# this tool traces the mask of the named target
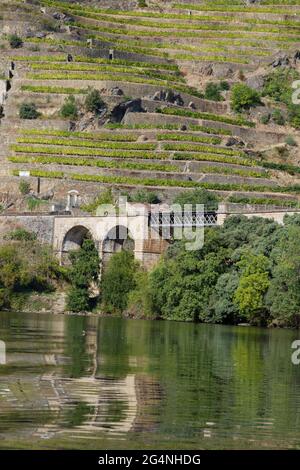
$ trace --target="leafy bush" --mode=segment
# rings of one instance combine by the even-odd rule
[[[37,239],[37,235],[35,233],[27,231],[26,229],[22,228],[18,228],[14,230],[5,235],[4,239],[8,240],[21,241],[33,241]]]
[[[65,118],[69,118],[75,120],[77,119],[78,115],[78,108],[74,95],[69,95],[71,96],[66,97],[64,103],[61,108],[60,111],[61,116]]]
[[[15,48],[19,48],[23,46],[23,41],[21,37],[20,37],[16,34],[11,34],[8,38],[9,43],[11,47],[12,48],[17,49]]]
[[[286,137],[285,141],[287,145],[292,146],[297,146],[297,143],[293,137],[289,135],[289,136]]]
[[[82,247],[78,250],[71,252],[69,256],[72,264],[69,275],[72,286],[68,294],[67,303],[67,308],[72,311],[76,312],[89,310],[91,307],[91,301],[89,293],[89,289],[92,282],[97,284],[100,270],[100,262],[98,252],[92,240],[88,238],[83,240]]]
[[[25,119],[32,120],[37,119],[40,115],[40,114],[37,110],[35,103],[22,103],[19,110],[19,116],[21,119]]]
[[[192,204],[195,211],[197,204],[203,204],[207,210],[216,210],[218,207],[218,197],[214,194],[204,189],[196,189],[190,192],[184,192],[180,193],[174,198],[173,203],[181,205],[182,207],[187,204]]]
[[[101,284],[101,292],[102,308],[105,313],[120,313],[127,309],[128,302],[128,296],[130,291],[134,289],[135,285],[135,275],[138,269],[138,265],[134,258],[133,253],[125,250],[112,255],[103,273]]]
[[[141,190],[137,191],[128,195],[128,200],[129,202],[138,203],[142,203],[157,204],[161,202],[159,196],[155,193],[151,191]]]
[[[98,115],[105,106],[105,104],[101,97],[100,92],[94,89],[89,91],[86,97],[85,101],[85,105],[86,111],[91,112]]]
[[[219,101],[223,101],[223,98],[221,94],[221,89],[219,85],[211,82],[206,85],[204,97],[208,100]]]
[[[31,190],[30,184],[29,182],[25,180],[21,180],[19,184],[19,190],[22,195],[26,195],[30,193],[30,188]]]
[[[100,194],[96,196],[92,202],[85,204],[81,206],[81,209],[95,215],[96,213],[97,208],[101,205],[105,204],[109,204],[113,205],[114,203],[114,199],[111,188],[108,188],[100,193]]]
[[[19,232],[16,237],[21,239],[10,243],[0,246],[0,308],[3,307],[9,308],[13,295],[18,292],[43,291],[45,292],[54,290],[57,279],[65,280],[65,272],[59,265],[57,259],[53,256],[51,247],[45,244],[41,244],[35,240],[27,240],[27,236]]]
[[[249,87],[243,83],[236,83],[232,88],[231,106],[234,111],[239,112],[243,111],[261,104],[260,95],[257,91]]]
[[[265,125],[266,125],[270,122],[271,116],[271,114],[269,113],[265,113],[267,114],[263,114],[261,117],[260,122]]]
[[[275,109],[272,114],[272,118],[274,122],[278,125],[284,125],[285,123],[285,119],[280,109]]]

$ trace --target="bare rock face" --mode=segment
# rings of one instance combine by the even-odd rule
[[[265,81],[264,76],[260,75],[256,76],[250,77],[246,80],[246,83],[249,87],[254,89],[258,91],[261,91],[263,88]]]
[[[213,74],[216,78],[221,79],[228,79],[233,77],[234,73],[233,69],[229,66],[225,64],[215,64],[213,68]]]
[[[124,117],[128,112],[132,112],[136,113],[141,112],[146,112],[144,108],[142,107],[142,103],[141,99],[134,99],[119,104],[112,109],[111,116],[110,115],[111,122],[121,122]]]
[[[237,139],[233,137],[229,137],[226,143],[226,146],[231,147],[231,146],[235,146],[244,147],[245,145],[245,143],[241,140]]]
[[[120,96],[124,95],[124,93],[122,89],[117,86],[114,87],[109,89],[108,92],[111,96]]]
[[[184,102],[180,94],[179,93],[175,93],[171,90],[160,90],[156,92],[151,96],[150,97],[151,100],[159,101],[163,101],[181,106],[185,103]]]
[[[286,67],[290,65],[290,61],[289,57],[285,54],[276,58],[271,64],[271,65],[273,68],[280,67]]]

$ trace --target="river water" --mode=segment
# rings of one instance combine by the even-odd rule
[[[178,448],[197,449],[300,448],[300,367],[291,363],[291,343],[300,337],[300,332],[295,331],[166,322],[61,315],[0,313],[0,339],[6,344],[6,364],[0,365],[0,448],[68,449],[174,449]]]

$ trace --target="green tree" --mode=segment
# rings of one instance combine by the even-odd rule
[[[125,311],[128,305],[128,298],[129,294],[136,286],[136,273],[138,269],[138,264],[134,259],[134,253],[124,250],[120,252],[113,254],[103,272],[101,283],[101,292],[102,308],[105,312],[112,313],[121,313]]]
[[[290,218],[292,219],[282,233],[282,238],[275,248],[273,254],[276,263],[272,273],[272,277],[266,300],[273,319],[289,326],[300,326],[300,252],[299,241],[300,233],[299,218]]]
[[[207,84],[205,90],[205,96],[204,94],[205,99],[209,100],[218,101],[222,101],[225,99],[222,97],[220,85],[211,82]]]
[[[78,118],[78,108],[74,95],[69,95],[71,96],[66,97],[64,102],[60,110],[61,117],[68,118],[75,120]]]
[[[12,49],[13,48],[19,48],[23,46],[23,41],[21,37],[20,37],[16,34],[11,34],[8,38],[9,43]]]
[[[266,310],[265,303],[265,295],[270,284],[269,275],[269,261],[263,254],[256,255],[249,251],[242,256],[240,261],[237,264],[241,271],[241,275],[238,286],[234,295],[234,302],[242,314],[250,321],[256,320],[258,316],[263,317]]]
[[[237,83],[232,87],[231,106],[233,110],[237,112],[241,112],[247,110],[260,104],[261,104],[260,95],[257,91],[249,87],[243,83]]]
[[[32,120],[37,119],[40,115],[40,114],[37,110],[35,103],[31,103],[33,102],[29,103],[22,103],[19,110],[19,116],[21,119],[25,119]]]
[[[86,111],[91,112],[97,115],[98,114],[102,111],[105,106],[105,104],[101,97],[99,90],[91,89],[88,93],[85,100],[85,107]]]
[[[100,270],[100,261],[98,252],[92,239],[85,238],[80,249],[70,253],[70,258],[72,265],[69,274],[69,276],[72,286],[68,294],[67,304],[67,308],[72,311],[85,311],[91,309],[91,302],[89,292],[92,282],[97,283],[98,281]]]

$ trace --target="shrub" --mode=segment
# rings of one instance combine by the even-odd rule
[[[297,146],[297,143],[293,137],[289,135],[289,136],[286,137],[285,142],[287,145],[292,146]]]
[[[45,202],[41,200],[36,198],[37,197],[28,197],[27,202],[27,206],[30,211],[32,211],[38,208],[38,207],[44,203]]]
[[[74,95],[69,95],[71,96],[66,97],[64,103],[61,108],[60,111],[61,116],[65,118],[69,118],[75,120],[77,119],[78,115],[78,109],[76,101]]]
[[[89,293],[89,289],[92,282],[97,282],[98,280],[100,269],[100,262],[98,252],[92,239],[87,238],[83,240],[82,247],[78,250],[70,253],[70,258],[72,265],[69,276],[72,286],[68,294],[67,303],[67,308],[72,311],[76,312],[89,310],[91,307],[91,301]]]
[[[237,112],[243,111],[261,104],[260,95],[257,91],[253,89],[242,83],[236,83],[232,88],[232,98],[231,105],[233,110]]]
[[[14,230],[5,235],[4,239],[8,240],[21,241],[32,241],[36,240],[37,236],[35,233],[31,232],[28,231],[23,228],[18,228]]]
[[[136,192],[129,195],[128,194],[128,198],[129,202],[143,203],[156,204],[160,203],[161,201],[158,195],[152,191],[140,190]]]
[[[215,194],[210,192],[205,189],[196,189],[189,192],[183,192],[178,194],[174,199],[173,203],[179,204],[183,207],[186,204],[192,204],[195,209],[196,204],[203,204],[207,209],[212,210],[216,210],[218,207],[218,199]]]
[[[86,288],[72,287],[69,292],[68,294],[67,303],[67,309],[74,312],[79,312],[88,311],[90,306],[90,302],[89,293],[87,289]]]
[[[285,123],[285,119],[280,109],[275,109],[272,114],[272,118],[274,122],[278,125],[284,125]]]
[[[265,125],[267,125],[270,121],[271,116],[270,113],[265,113],[267,114],[263,114],[261,117],[260,122]]]
[[[16,34],[11,34],[8,39],[10,46],[15,49],[18,48],[22,47],[23,43],[22,38],[21,38]]]
[[[103,100],[102,99],[99,91],[94,89],[95,90],[90,90],[87,95],[85,101],[85,105],[86,111],[91,112],[95,114],[99,114],[104,107],[105,105]]]
[[[133,253],[129,251],[122,251],[113,255],[110,259],[106,268],[103,273],[101,285],[101,291],[102,307],[105,312],[110,313],[120,313],[127,309],[129,292],[135,288],[135,275],[138,268],[137,262],[134,259]]]
[[[220,90],[224,91],[228,91],[230,88],[230,86],[228,82],[226,81],[221,81],[219,85]]]
[[[19,117],[22,119],[27,119],[31,120],[36,119],[40,116],[40,113],[37,111],[35,103],[22,103],[19,110]]]
[[[28,181],[22,180],[21,180],[19,184],[19,190],[22,195],[26,195],[29,194],[31,188],[30,187],[30,183]]]
[[[206,85],[205,92],[205,96],[204,94],[205,99],[209,100],[218,101],[223,101],[223,98],[220,91],[221,91],[220,87],[218,84],[214,83],[209,83]]]
[[[88,212],[92,214],[96,214],[96,211],[99,206],[105,204],[114,204],[114,199],[111,188],[108,188],[95,197],[93,201],[87,204],[81,206],[81,209]]]

